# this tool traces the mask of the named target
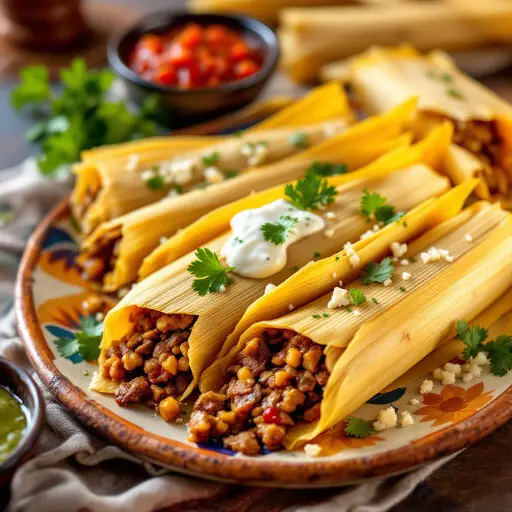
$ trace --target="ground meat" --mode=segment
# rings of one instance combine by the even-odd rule
[[[284,438],[286,434],[286,429],[284,425],[270,424],[262,423],[257,426],[257,435],[261,440],[266,447],[271,450],[279,449]]]
[[[188,425],[189,433],[189,440],[198,443],[206,443],[215,424],[215,418],[203,411],[194,411],[191,415]]]
[[[211,415],[215,415],[220,411],[224,410],[225,406],[226,395],[213,392],[212,390],[201,395],[195,403],[194,409],[203,411]]]
[[[163,369],[159,362],[159,360],[155,358],[151,358],[144,362],[144,371],[147,375],[151,384],[155,384],[164,383],[168,381],[170,377],[169,373]]]
[[[225,438],[223,442],[225,447],[234,451],[242,453],[246,455],[255,455],[259,453],[261,448],[259,444],[255,433],[251,430],[252,431],[247,431],[234,435],[229,436]]]
[[[253,375],[257,376],[261,374],[264,370],[267,364],[271,357],[271,353],[268,347],[264,342],[259,343],[256,355],[252,356],[247,355],[243,350],[239,352],[235,360],[234,366],[244,366],[250,369]]]
[[[121,383],[116,392],[115,396],[115,400],[118,405],[123,406],[128,404],[141,402],[151,397],[152,395],[151,389],[147,378],[142,376],[135,378],[128,382]]]
[[[261,401],[262,397],[262,390],[260,385],[256,384],[251,392],[247,394],[239,396],[235,396],[231,401],[231,410],[235,412],[238,416],[247,416],[250,412],[253,407]]]
[[[234,398],[232,397],[238,396],[245,395],[253,391],[254,385],[254,381],[250,384],[246,382],[241,381],[236,378],[232,378],[229,383],[228,388],[226,393],[229,398]]]
[[[296,379],[297,383],[297,389],[302,392],[307,392],[311,391],[315,388],[316,384],[316,380],[314,375],[311,371],[305,370],[300,370],[297,375]]]

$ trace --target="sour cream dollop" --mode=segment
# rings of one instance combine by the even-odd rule
[[[240,212],[232,218],[231,223],[232,234],[223,247],[221,253],[230,267],[235,267],[234,272],[242,276],[261,279],[274,275],[283,269],[287,262],[287,248],[292,244],[323,229],[325,225],[324,220],[319,216],[307,211],[300,210],[282,198],[261,207]],[[277,245],[265,240],[261,228],[266,223],[278,223],[283,216],[289,216],[298,220],[289,232],[284,243]]]

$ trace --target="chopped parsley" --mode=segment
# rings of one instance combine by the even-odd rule
[[[451,88],[446,90],[446,94],[451,97],[453,98],[462,100],[463,98],[463,96],[461,92],[455,89]]]
[[[508,335],[500,335],[495,340],[484,343],[487,338],[488,334],[487,330],[477,325],[469,327],[466,321],[458,320],[456,328],[457,333],[456,338],[464,342],[465,348],[462,354],[463,358],[467,360],[471,357],[476,357],[480,351],[487,353],[490,363],[490,369],[493,374],[497,376],[505,376],[512,368],[512,336]]]
[[[346,306],[348,307],[345,307],[345,310],[350,313],[353,311],[350,307]]]
[[[285,188],[285,194],[290,202],[299,209],[306,210],[317,210],[318,208],[332,203],[337,192],[335,187],[329,185],[327,180],[315,174],[308,172],[304,178],[297,181],[295,185],[287,184]]]
[[[234,240],[239,243],[242,244],[244,243],[244,241],[238,237],[235,237]]]
[[[295,272],[299,270],[299,266],[295,265],[291,267],[290,270],[291,272]]]
[[[412,256],[408,258],[409,262],[413,263],[416,262],[416,258]]]
[[[322,317],[318,314],[314,314],[313,313],[312,318],[316,319],[320,319]]]
[[[203,164],[208,167],[214,166],[218,163],[220,158],[220,154],[217,150],[211,153],[211,154],[203,156],[202,159]]]
[[[340,261],[340,257],[338,256],[336,256],[335,259],[336,262],[339,262]]]
[[[68,358],[78,354],[86,361],[94,361],[98,359],[100,352],[100,345],[103,329],[103,322],[98,322],[93,314],[92,316],[82,317],[80,321],[80,330],[70,337],[60,338],[55,341],[59,354],[63,357]]]
[[[387,279],[391,279],[394,271],[394,266],[390,258],[388,257],[383,259],[380,263],[370,262],[366,265],[363,271],[361,278],[361,282],[366,285],[373,283],[384,283]]]
[[[406,291],[405,287],[401,286],[400,286],[399,290],[402,292],[406,292]]]
[[[287,215],[280,217],[276,223],[266,223],[261,226],[261,230],[263,234],[264,239],[270,242],[275,245],[279,245],[284,244],[290,232],[298,221],[298,219]]]
[[[154,174],[154,175],[147,179],[145,183],[148,188],[155,191],[160,190],[161,190],[166,187],[166,182],[164,178],[160,175],[158,174]]]
[[[350,437],[365,438],[375,434],[376,432],[373,426],[373,422],[352,416],[349,416],[347,419],[345,428],[344,430],[346,435]]]
[[[314,161],[307,170],[308,173],[313,173],[323,177],[327,177],[331,176],[344,174],[348,172],[348,167],[344,163],[336,164],[329,162]]]
[[[321,257],[321,253],[317,252],[315,252],[313,256],[314,256],[315,260],[317,258],[319,258]]]
[[[364,303],[368,301],[364,293],[358,288],[350,288],[349,291],[352,301],[355,306],[359,306],[359,305]]]
[[[377,304],[379,303],[375,297],[374,297],[370,299],[372,300],[371,301],[376,304]]]
[[[329,316],[329,314],[328,314],[324,312],[323,311],[322,315],[324,318],[328,318]]]
[[[216,253],[207,248],[198,248],[195,253],[196,259],[189,264],[187,271],[196,277],[192,284],[192,289],[202,296],[215,292],[220,292],[222,288],[231,284],[232,280],[228,275],[235,267],[225,267],[220,263]]]
[[[227,179],[231,179],[236,178],[239,174],[239,172],[237,171],[231,170],[225,172],[225,178]]]
[[[309,139],[307,133],[300,131],[293,133],[289,138],[289,142],[293,145],[298,148],[302,148],[303,149],[309,147],[310,145]]]
[[[241,130],[237,130],[232,133],[232,134],[234,137],[241,138],[243,134],[243,131]]]
[[[404,213],[395,211],[395,207],[387,203],[387,198],[377,193],[371,193],[365,189],[360,201],[360,207],[361,211],[368,221],[370,221],[372,216],[378,221],[386,225],[399,220],[403,217]]]

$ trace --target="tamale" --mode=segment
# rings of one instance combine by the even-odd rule
[[[180,197],[166,199],[104,224],[90,237],[84,241],[79,259],[91,280],[100,282],[107,291],[118,290],[136,280],[139,267],[144,259],[161,243],[163,237],[171,236],[212,209],[267,187],[301,177],[312,163],[319,160],[343,163],[350,170],[364,166],[389,150],[410,143],[407,135],[400,136],[414,109],[414,102],[407,102],[385,115],[367,120],[295,156],[250,172],[236,179],[222,182],[209,189],[194,191]]]
[[[328,84],[314,90],[302,99],[245,131],[241,137],[195,137],[187,136],[150,139],[86,153],[83,162],[73,167],[78,178],[70,201],[73,213],[85,233],[89,233],[101,223],[162,199],[172,190],[186,192],[197,185],[197,181],[177,179],[172,183],[160,180],[151,180],[152,172],[164,167],[173,169],[185,178],[191,173],[191,167],[196,166],[203,172],[209,165],[203,165],[202,157],[212,154],[224,155],[222,165],[225,172],[217,175],[219,179],[250,169],[266,160],[270,162],[300,152],[305,146],[282,143],[296,131],[307,131],[313,144],[337,133],[338,129],[354,121],[344,91],[336,84]],[[257,161],[251,153],[242,160],[239,153],[246,142],[250,145],[267,138],[276,139],[275,148],[254,147],[260,157]],[[283,130],[280,143],[275,130]],[[201,176],[203,183],[208,183],[207,176]]]

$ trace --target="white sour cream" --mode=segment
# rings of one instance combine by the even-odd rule
[[[287,260],[287,248],[292,244],[323,229],[326,225],[322,218],[310,212],[298,209],[282,198],[262,207],[243,211],[235,215],[231,221],[232,234],[223,247],[221,253],[230,267],[235,267],[234,272],[242,276],[262,279],[276,274],[286,266]],[[265,240],[261,228],[264,223],[277,223],[283,215],[298,219],[297,222],[289,232],[284,243],[277,245]]]

